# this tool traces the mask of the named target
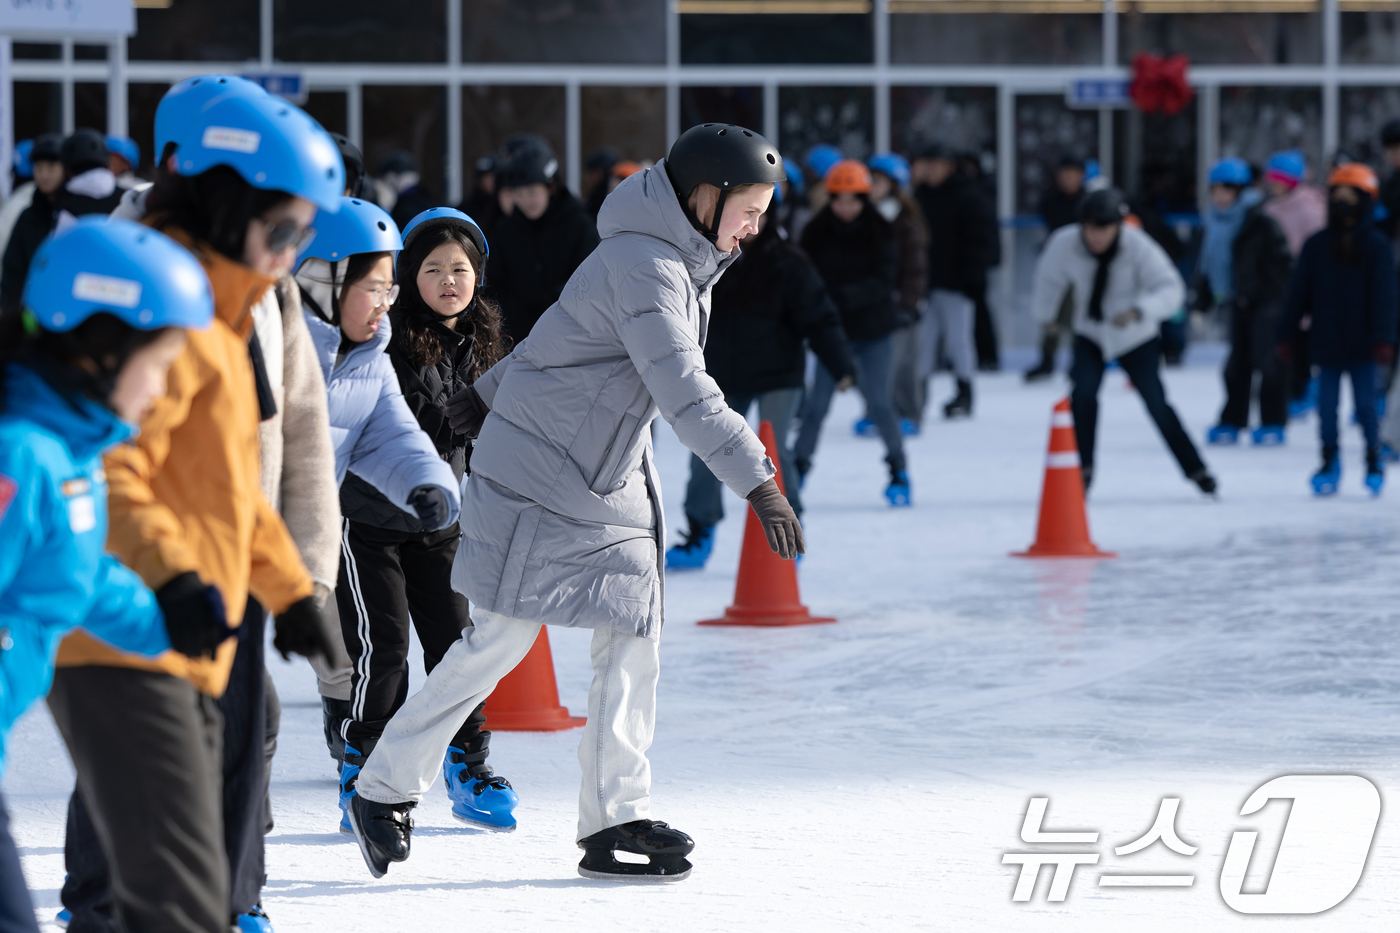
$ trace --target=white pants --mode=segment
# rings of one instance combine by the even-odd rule
[[[388,804],[420,800],[437,779],[447,747],[463,720],[527,654],[537,637],[541,624],[472,608],[473,627],[467,629],[425,681],[393,717],[358,777],[357,793],[369,800]],[[650,818],[650,766],[646,753],[653,739],[659,662],[658,642],[602,628],[594,630],[590,651],[594,675],[588,698],[588,719],[577,751],[582,773],[579,807],[578,840],[614,825]]]
[[[942,345],[942,354],[951,364],[955,377],[961,381],[972,382],[976,369],[976,358],[974,327],[976,306],[972,300],[962,293],[944,289],[933,289],[930,294],[924,317],[921,336],[920,375],[924,378],[931,376],[940,361],[938,357],[940,341]]]

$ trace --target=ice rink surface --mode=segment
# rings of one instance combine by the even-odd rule
[[[1400,485],[1371,501],[1361,485],[1359,431],[1346,431],[1341,495],[1315,501],[1306,482],[1318,459],[1315,419],[1294,423],[1283,449],[1204,449],[1222,494],[1211,502],[1183,479],[1121,372],[1112,373],[1102,391],[1097,477],[1089,508],[1092,534],[1117,560],[1032,562],[1008,557],[1033,537],[1051,406],[1067,390],[1063,379],[1026,388],[1016,373],[979,378],[976,419],[950,424],[934,419],[908,449],[915,507],[889,510],[880,443],[851,436],[860,407],[854,392],[837,399],[805,493],[808,555],[800,570],[804,601],[839,624],[768,631],[695,627],[731,602],[742,527],[741,501],[731,495],[709,570],[669,576],[654,767],[654,814],[696,837],[693,877],[679,885],[627,886],[579,879],[574,834],[578,733],[494,735],[491,762],[520,791],[519,831],[499,836],[455,824],[440,784],[418,808],[412,859],[373,881],[351,839],[337,833],[335,773],[322,745],[315,681],[305,663],[271,662],[285,712],[272,786],[277,827],[268,841],[266,907],[278,931],[594,930],[739,931],[1109,931],[1392,928],[1400,906],[1400,844],[1385,805],[1399,788],[1400,639],[1394,631],[1400,563]],[[1233,830],[1261,831],[1252,877],[1263,878],[1289,803],[1277,800],[1253,818],[1238,815],[1246,796],[1269,778],[1290,773],[1361,773],[1380,787],[1384,808],[1366,873],[1350,898],[1320,916],[1250,917],[1229,910],[1216,887]],[[42,918],[53,917],[63,876],[63,822],[72,770],[44,708],[19,723],[4,788]],[[1012,903],[1017,870],[1001,854],[1031,850],[1099,852],[1099,864],[1078,869],[1063,903],[1046,902],[1047,867],[1029,903]],[[1202,352],[1188,368],[1166,372],[1169,394],[1194,439],[1213,423],[1222,399],[1217,362]],[[550,629],[562,701],[581,714],[589,680],[586,632]],[[1181,799],[1177,832],[1199,851],[1187,858],[1157,844],[1130,857],[1112,851],[1147,831],[1164,796]],[[1045,829],[1100,831],[1099,845],[1027,846],[1017,836],[1031,796],[1050,797]],[[657,436],[672,543],[678,536],[688,456],[665,425]],[[1097,887],[1102,872],[1194,874],[1192,887],[1138,890]],[[941,376],[934,399],[951,394]]]

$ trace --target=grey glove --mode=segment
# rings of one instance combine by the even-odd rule
[[[801,526],[789,502],[779,489],[775,478],[771,478],[750,492],[747,498],[761,523],[771,549],[785,560],[795,559],[797,555],[805,553],[805,542]]]
[[[422,532],[439,530],[446,524],[449,513],[449,503],[446,493],[438,486],[424,485],[416,488],[409,494],[408,501],[419,518]]]
[[[450,426],[454,432],[473,439],[477,437],[486,417],[490,411],[473,386],[468,386],[448,399],[446,407]]]

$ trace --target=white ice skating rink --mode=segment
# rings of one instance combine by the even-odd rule
[[[1342,494],[1315,501],[1306,481],[1317,460],[1316,420],[1294,424],[1284,449],[1204,449],[1221,483],[1220,501],[1207,501],[1180,474],[1121,373],[1113,372],[1103,388],[1097,481],[1090,507],[1092,533],[1117,560],[1028,562],[1006,556],[1032,539],[1051,406],[1065,391],[1065,380],[1026,388],[1015,374],[980,378],[975,420],[931,425],[908,446],[915,507],[894,512],[884,505],[881,445],[849,433],[859,409],[854,392],[837,400],[806,493],[808,555],[800,571],[805,601],[840,624],[768,631],[695,627],[730,603],[742,528],[740,501],[730,495],[709,570],[669,577],[654,765],[654,814],[695,837],[694,875],[680,885],[626,886],[579,879],[574,841],[578,733],[494,735],[491,761],[520,791],[519,831],[501,836],[456,825],[440,785],[418,807],[412,859],[373,881],[352,841],[337,832],[335,774],[323,746],[315,681],[304,663],[271,662],[285,711],[272,788],[277,828],[268,840],[266,906],[277,930],[812,931],[1390,930],[1400,909],[1400,839],[1384,808],[1365,876],[1347,901],[1320,916],[1252,917],[1231,912],[1216,889],[1225,850],[1235,828],[1261,828],[1261,852],[1277,839],[1286,800],[1249,819],[1238,814],[1251,789],[1279,774],[1362,773],[1377,784],[1386,803],[1399,789],[1400,637],[1395,632],[1400,554],[1400,484],[1374,502],[1361,494],[1359,431],[1346,430]],[[19,723],[4,788],[42,918],[53,918],[63,874],[63,823],[72,770],[42,706]],[[1079,869],[1064,903],[1046,903],[1047,868],[1030,903],[1011,902],[1017,871],[1001,854],[1033,849],[1098,851],[1100,864]],[[1221,406],[1218,357],[1205,350],[1189,368],[1166,373],[1169,392],[1192,437],[1201,438]],[[550,629],[561,695],[576,713],[586,705],[588,633]],[[1147,830],[1163,797],[1181,798],[1177,831],[1199,850],[1189,859],[1158,845],[1121,859],[1111,851]],[[1025,846],[1017,835],[1031,795],[1051,797],[1046,829],[1100,830],[1099,846]],[[673,541],[678,533],[688,457],[664,425],[657,438]],[[1193,887],[1138,890],[1097,887],[1102,872],[1192,873]]]

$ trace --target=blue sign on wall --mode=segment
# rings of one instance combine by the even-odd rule
[[[1073,108],[1126,108],[1132,105],[1129,94],[1129,81],[1125,79],[1107,78],[1072,79],[1066,90],[1066,104]]]
[[[262,86],[268,93],[283,97],[297,104],[305,103],[307,95],[307,86],[302,74],[290,72],[269,72],[265,73],[245,73],[241,76]]]

